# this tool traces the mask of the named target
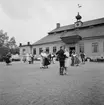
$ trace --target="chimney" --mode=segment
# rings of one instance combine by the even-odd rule
[[[21,48],[22,44],[22,43],[20,43],[19,45]]]
[[[56,26],[56,28],[60,28],[60,23],[57,23]]]
[[[27,45],[30,45],[30,42],[27,42]]]

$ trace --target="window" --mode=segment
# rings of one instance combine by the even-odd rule
[[[56,53],[57,50],[55,45],[53,48],[53,53]]]
[[[25,53],[26,49],[23,49],[22,52],[23,56]]]
[[[41,54],[42,50],[42,48],[39,48],[39,54]]]
[[[23,49],[23,52],[27,51],[25,50],[27,49]]]
[[[84,44],[79,44],[79,50],[80,54],[82,52],[84,52]]]
[[[33,54],[36,55],[36,48],[33,49]]]
[[[97,43],[92,43],[92,51],[93,53],[97,53],[98,51],[98,43],[96,42]]]
[[[49,53],[49,47],[47,47],[46,50],[47,53]]]

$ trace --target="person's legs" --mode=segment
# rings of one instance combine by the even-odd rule
[[[83,58],[83,63],[85,63],[85,58]]]
[[[60,67],[60,71],[59,71],[61,76],[62,74],[63,76],[63,71],[62,73],[63,69],[63,62],[61,61],[59,61]]]
[[[71,66],[74,66],[74,57],[70,60],[72,60]]]
[[[65,64],[64,60],[62,61],[61,62],[61,73],[63,76],[63,73],[65,69]]]

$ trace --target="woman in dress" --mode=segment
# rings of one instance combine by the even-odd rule
[[[73,49],[71,56],[71,66],[74,66],[75,58],[75,51]]]
[[[80,62],[79,57],[76,53],[75,55],[75,61],[74,62],[75,66],[79,66]]]
[[[67,68],[69,67],[70,63],[70,57],[69,59],[70,55],[68,49],[65,49],[65,53],[64,53],[66,58],[65,59],[65,74],[68,74]]]
[[[4,60],[8,66],[11,62],[11,53],[9,52],[4,58]]]
[[[44,52],[43,49],[40,55],[41,60],[40,61],[40,68],[43,68],[44,62]]]
[[[50,60],[49,62],[50,58],[49,60],[49,54],[50,53],[46,52],[44,54],[44,68],[48,68],[48,65],[50,64]]]

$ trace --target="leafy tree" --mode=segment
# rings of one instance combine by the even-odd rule
[[[12,37],[9,41],[9,43],[8,41],[9,47],[10,49],[15,48],[17,47],[15,39],[15,37]]]
[[[8,42],[9,36],[8,38],[6,31],[4,34],[2,29],[1,31],[0,29],[0,47],[6,46],[6,45]]]
[[[19,48],[16,44],[16,42],[15,37],[11,37],[9,40],[9,35],[8,37],[7,32],[3,32],[3,30],[0,30],[0,56],[2,56],[8,53],[9,50],[12,54],[17,54],[18,53],[19,55]]]

